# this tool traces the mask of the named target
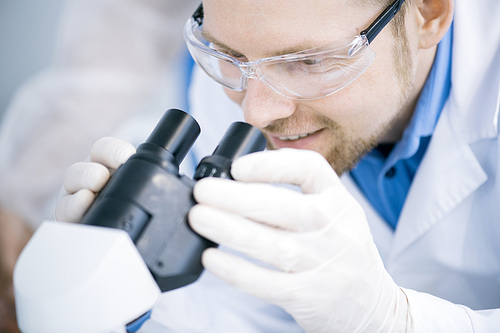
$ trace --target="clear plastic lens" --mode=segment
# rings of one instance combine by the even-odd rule
[[[340,90],[358,78],[369,66],[373,62],[375,55],[369,48],[368,42],[364,36],[359,36],[340,40],[322,47],[283,56],[267,58],[252,62],[241,62],[230,56],[213,49],[210,44],[202,36],[201,29],[191,18],[186,25],[184,33],[189,51],[195,60],[205,72],[215,80],[226,87],[238,91],[246,89],[247,78],[253,78],[265,83],[277,92],[290,98],[297,99],[315,99],[327,96]]]
[[[287,97],[299,99],[315,99],[335,93],[348,85],[358,78],[369,66],[373,62],[375,55],[368,47],[362,53],[358,53],[356,57],[325,57],[318,60],[316,62],[312,61],[305,64],[304,62],[274,63],[260,68],[262,75],[266,78],[266,82],[276,90]]]
[[[241,72],[237,66],[232,63],[229,59],[219,58],[203,51],[188,43],[188,49],[196,62],[207,74],[219,83],[231,89],[240,91],[244,89],[241,86]]]

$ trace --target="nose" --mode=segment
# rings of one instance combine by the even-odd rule
[[[254,79],[249,79],[247,86],[245,97],[242,102],[243,115],[246,122],[258,128],[262,129],[275,121],[275,120],[282,119],[289,117],[294,113],[297,107],[297,101],[281,95],[276,92],[264,83]]]

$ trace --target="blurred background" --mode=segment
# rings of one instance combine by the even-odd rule
[[[53,218],[55,204],[65,170],[73,163],[85,160],[93,143],[100,137],[112,135],[136,144],[143,142],[166,108],[187,108],[187,91],[192,65],[182,39],[182,28],[186,20],[199,4],[198,0],[0,0],[0,253],[0,333],[19,333],[16,322],[12,279],[14,266],[19,254],[35,229],[43,220]]]
[[[3,118],[6,108],[16,89],[29,77],[50,63],[52,58],[56,39],[56,31],[59,23],[64,1],[60,0],[0,0],[0,123]]]

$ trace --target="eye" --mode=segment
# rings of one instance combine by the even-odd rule
[[[240,54],[236,54],[232,52],[225,52],[225,53],[238,60],[242,62],[248,62],[248,60],[244,55]]]
[[[323,58],[313,58],[305,59],[294,61],[289,62],[281,65],[284,70],[289,74],[298,75],[322,75],[326,73],[332,73],[350,66],[351,64],[349,59],[344,59],[336,57],[325,57]]]
[[[307,60],[303,60],[302,63],[309,66],[316,65],[320,63],[321,63],[322,60],[320,59],[305,59]]]

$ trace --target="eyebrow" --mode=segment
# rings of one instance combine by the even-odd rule
[[[207,31],[206,30],[202,30],[201,33],[203,38],[207,40],[209,42],[217,46],[225,51],[230,53],[234,55],[242,55],[241,53],[235,50],[223,43],[219,41],[212,35]]]
[[[316,47],[316,46],[311,43],[305,43],[296,46],[287,48],[267,54],[265,57],[283,56],[288,54],[295,53],[310,49]],[[225,51],[237,56],[243,55],[242,53],[237,51],[223,43],[218,40],[206,30],[202,30],[201,34],[208,42],[212,43]]]

